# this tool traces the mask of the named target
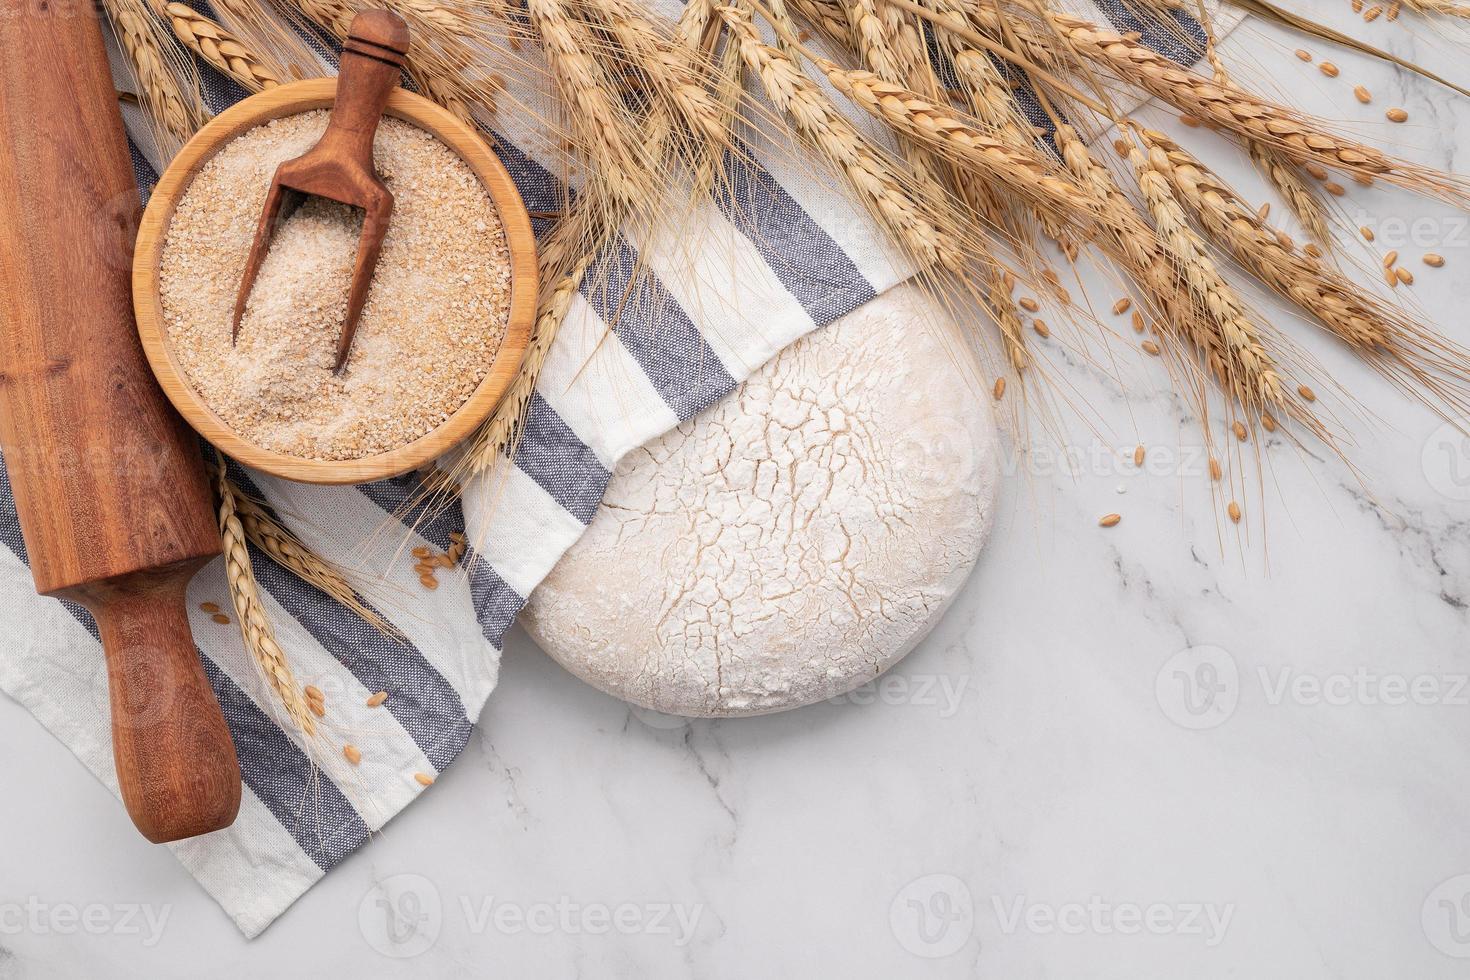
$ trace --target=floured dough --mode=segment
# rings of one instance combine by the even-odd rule
[[[533,595],[522,622],[539,644],[568,670],[605,692],[656,711],[689,716],[739,716],[792,708],[843,693],[888,669],[925,635],[971,570],[990,528],[998,466],[989,394],[978,392],[926,318],[927,300],[913,287],[900,287],[793,344],[709,410],[632,453],[618,465],[594,522]]]

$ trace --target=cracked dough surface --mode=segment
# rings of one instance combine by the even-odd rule
[[[916,288],[903,286],[795,342],[709,410],[628,455],[617,467],[593,523],[533,595],[522,621],[536,642],[568,670],[607,693],[656,711],[689,716],[740,716],[792,708],[839,694],[874,678],[908,652],[929,630],[972,569],[990,529],[998,467],[990,398],[967,381],[923,315],[927,302]]]

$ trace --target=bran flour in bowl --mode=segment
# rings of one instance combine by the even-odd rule
[[[231,318],[240,278],[275,167],[311,148],[326,128],[328,112],[315,109],[258,124],[225,144],[199,169],[177,204],[164,239],[158,266],[158,289],[165,339],[186,382],[215,415],[245,442],[306,461],[359,460],[400,449],[436,429],[469,400],[488,373],[506,334],[512,291],[511,260],[498,206],[469,164],[434,135],[400,118],[383,117],[373,151],[377,171],[395,198],[392,218],[349,358],[339,376],[332,369],[363,218],[360,210],[312,197],[278,227],[241,321],[238,342],[231,341]]]

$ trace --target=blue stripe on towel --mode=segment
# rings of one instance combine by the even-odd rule
[[[258,584],[370,691],[386,690],[391,696],[384,705],[438,770],[446,767],[466,744],[472,726],[459,693],[409,640],[386,635],[314,586],[290,573],[252,545],[249,553]],[[236,465],[231,471],[244,493],[264,499],[262,493]]]
[[[1184,11],[1172,10],[1162,17],[1134,0],[1095,0],[1097,6],[1117,30],[1124,32],[1138,32],[1143,44],[1180,65],[1187,67],[1197,64],[1205,49],[1207,37],[1201,24]]]
[[[201,655],[206,673],[234,739],[243,781],[271,812],[312,861],[326,872],[367,841],[368,827],[339,787],[318,768],[284,732],[225,672],[208,657]]]
[[[817,325],[827,324],[875,297],[875,291],[852,260],[771,174],[755,162],[747,145],[739,144],[725,155],[726,181],[715,188],[715,201],[727,218],[751,242],[780,282]]]
[[[583,524],[591,523],[611,475],[592,451],[537,392],[533,396],[527,414],[524,433],[515,455],[515,463],[567,511]]]
[[[687,419],[735,387],[735,381],[686,312],[644,264],[635,248],[620,236],[605,249],[584,277],[583,295],[642,368],[654,388],[680,420]]]

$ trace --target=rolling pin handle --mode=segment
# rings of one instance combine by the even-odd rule
[[[117,778],[125,805],[139,831],[153,843],[167,843],[231,826],[240,806],[241,784],[235,747],[193,641],[185,608],[185,587],[200,563],[191,561],[168,568],[126,576],[120,580],[82,587],[75,597],[91,611],[99,629],[107,664]]]

